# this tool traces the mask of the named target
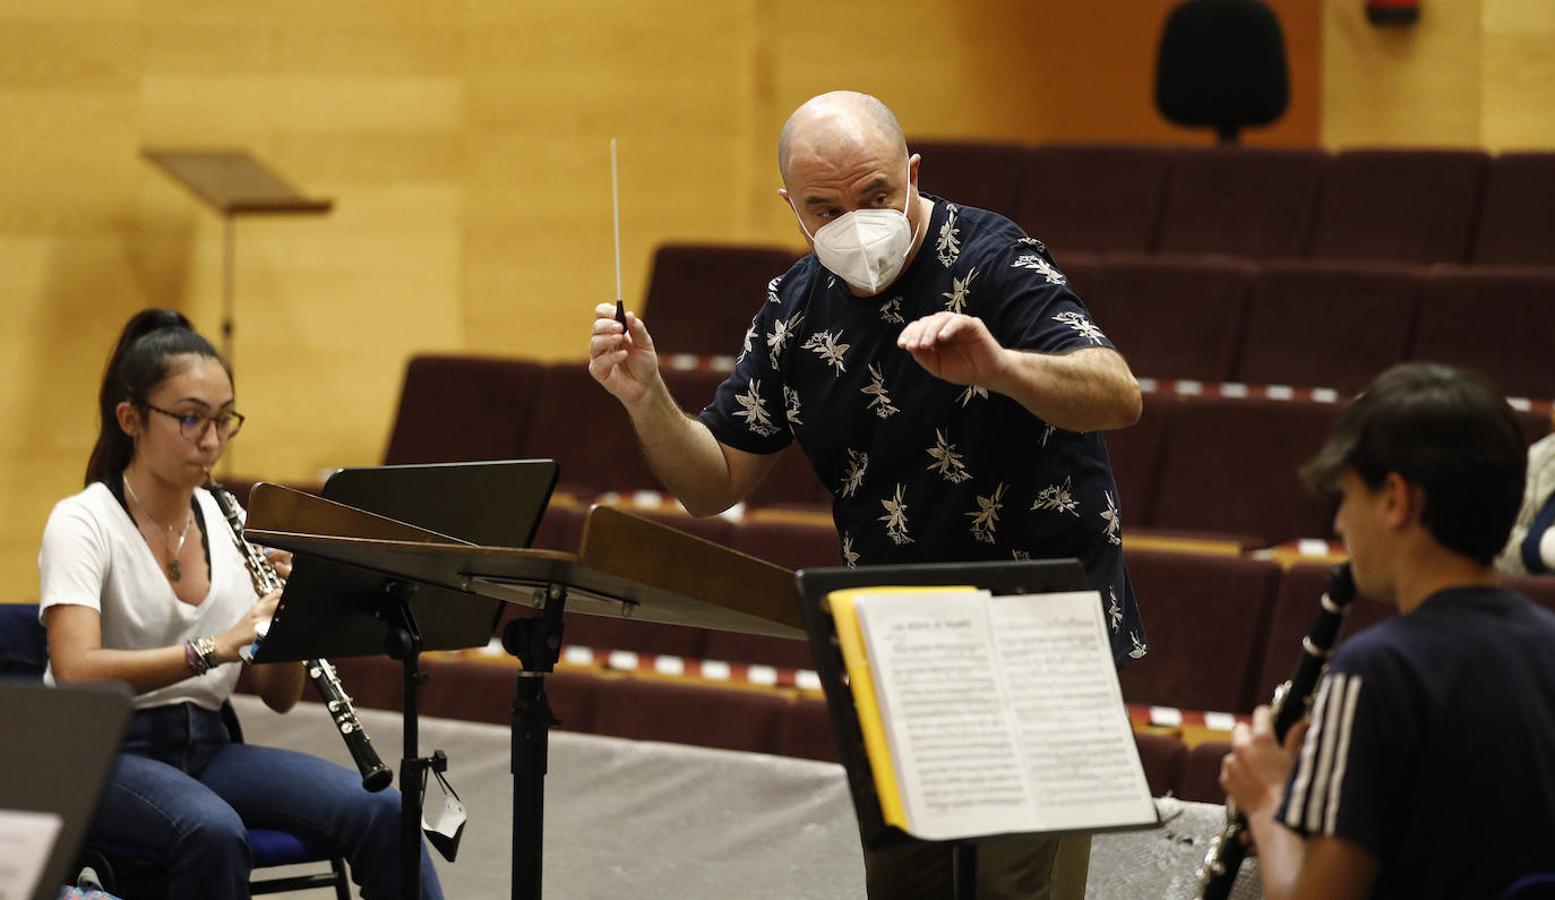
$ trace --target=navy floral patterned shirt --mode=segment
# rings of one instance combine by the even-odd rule
[[[905,323],[946,310],[979,317],[1002,346],[1057,355],[1089,347],[1112,347],[1041,243],[998,214],[930,197],[934,204],[927,235],[915,258],[884,293],[860,299],[810,254],[773,282],[746,335],[735,369],[699,417],[721,443],[747,452],[770,455],[796,439],[833,497],[833,515],[847,565],[1078,557],[1102,599],[1118,665],[1144,655],[1147,643],[1122,555],[1121,507],[1101,433],[1072,433],[1049,425],[1007,396],[945,382],[929,373],[895,343]]]

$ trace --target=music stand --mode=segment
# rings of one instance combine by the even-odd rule
[[[544,691],[544,676],[554,669],[561,646],[563,612],[570,601],[579,612],[786,637],[801,637],[803,621],[790,571],[620,510],[597,506],[588,513],[578,554],[458,543],[425,529],[264,482],[251,493],[247,532],[256,542],[353,566],[385,577],[392,588],[388,614],[415,623],[403,596],[428,586],[534,607],[541,615],[511,620],[503,635],[503,647],[520,660],[513,719],[514,811],[512,897],[541,897],[544,791],[549,729],[555,722]],[[419,780],[430,761],[418,759],[407,737],[406,768],[415,778],[402,774],[402,817],[420,816]],[[419,889],[418,836],[407,827],[404,844],[407,898]],[[415,683],[407,664],[407,734],[411,734]],[[330,606],[331,598],[319,595],[309,605]]]
[[[0,680],[0,709],[5,709],[8,737],[0,743],[0,811],[46,812],[60,816],[62,824],[30,896],[34,900],[56,900],[93,819],[131,714],[131,698],[121,685],[66,686],[50,687],[18,680]]]
[[[952,855],[952,881],[955,898],[976,897],[976,846],[985,841],[1064,836],[1070,832],[1046,832],[1039,835],[994,835],[940,842],[923,840],[885,823],[874,776],[865,748],[857,707],[845,677],[846,671],[836,633],[835,620],[824,602],[827,594],[846,589],[881,586],[965,585],[999,594],[1032,594],[1093,590],[1077,559],[900,565],[859,568],[821,568],[800,570],[797,576],[810,643],[854,805],[865,850],[879,850],[909,844],[948,844]],[[1086,834],[1138,829],[1141,825],[1085,830]]]

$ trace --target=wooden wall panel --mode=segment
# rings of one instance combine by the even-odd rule
[[[241,221],[237,235],[238,377],[240,405],[254,420],[233,450],[237,471],[291,479],[380,459],[406,358],[414,352],[463,350],[581,361],[592,304],[613,296],[607,140],[620,139],[623,273],[628,302],[642,296],[654,246],[669,239],[801,243],[791,216],[778,200],[774,142],[786,114],[813,93],[842,86],[873,90],[894,106],[910,134],[951,138],[1206,141],[1163,125],[1151,107],[1149,82],[1164,0],[990,1],[667,0],[658,3],[381,0],[371,4],[312,3],[214,4],[199,0],[9,0],[0,12],[0,288],[8,313],[0,322],[0,572],[17,600],[33,596],[38,535],[51,503],[76,489],[95,428],[91,406],[108,344],[131,311],[152,303],[180,308],[214,338],[220,318],[222,223],[138,154],[142,146],[247,147],[305,190],[338,202],[329,217]],[[1305,116],[1316,71],[1315,16],[1296,0],[1281,0],[1298,86],[1291,120],[1252,140],[1311,144],[1317,132]]]

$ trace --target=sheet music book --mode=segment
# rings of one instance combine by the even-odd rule
[[[876,587],[831,592],[828,598],[885,821],[924,840],[948,840],[1009,833],[1084,831],[1152,824],[1158,820],[1122,700],[1098,593],[1093,591],[1000,596],[966,587]]]

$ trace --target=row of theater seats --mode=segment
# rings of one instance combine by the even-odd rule
[[[1555,393],[1555,269],[1440,265],[1428,267],[1378,263],[1295,260],[1263,262],[1226,258],[1059,254],[1057,262],[1101,326],[1141,377],[1316,386],[1354,393],[1387,366],[1406,359],[1428,359],[1471,367],[1490,377],[1508,395],[1547,398]],[[771,277],[783,272],[793,255],[775,248],[669,244],[658,249],[643,312],[662,353],[716,357],[736,349]]]
[[[1325,150],[1104,145],[1024,146],[1004,144],[909,141],[910,147],[923,156],[918,180],[923,189],[954,201],[1003,213],[1061,253],[1120,251],[1183,254],[1221,254],[1258,259],[1289,258],[1555,266],[1555,153],[1508,153],[1492,156],[1477,150],[1413,149]]]
[[[1329,567],[1305,562],[1285,569],[1267,560],[1125,549],[1142,602],[1152,652],[1123,671],[1121,681],[1125,701],[1136,707],[1174,707],[1192,720],[1194,711],[1245,713],[1265,702],[1294,668],[1302,639],[1315,618]],[[549,678],[547,691],[565,729],[583,732],[829,760],[838,758],[823,702],[812,690],[665,677],[644,663],[643,668],[613,671],[603,666],[565,667]],[[789,670],[813,668],[808,645],[800,641],[756,637],[635,621],[568,614],[564,632],[565,645],[630,651],[634,659],[711,660]],[[510,722],[514,667],[506,656],[476,654],[430,654],[425,662],[430,679],[420,698],[423,714],[499,723]],[[1214,778],[1224,744],[1169,728],[1145,728],[1139,739],[1153,789],[1199,800],[1221,800]],[[402,706],[397,664],[380,658],[336,661],[358,704],[390,710]],[[1392,606],[1358,597],[1341,632],[1340,641],[1395,614]],[[1509,586],[1555,610],[1555,579],[1509,579]]]
[[[1131,428],[1108,433],[1107,441],[1120,492],[1125,525],[1136,531],[1213,533],[1249,547],[1328,535],[1333,505],[1327,498],[1307,496],[1294,472],[1316,451],[1340,407],[1329,394],[1288,398],[1179,395],[1162,390],[1147,395],[1141,421]],[[423,356],[410,360],[384,463],[395,464],[534,457],[557,459],[562,493],[587,501],[605,492],[656,490],[659,485],[639,453],[629,421],[614,399],[593,381],[581,363],[542,364],[515,359]],[[796,507],[816,512],[830,561],[837,558],[829,523],[824,520],[831,496],[796,449],[791,447],[749,499],[749,508]],[[694,412],[711,399],[724,374],[705,368],[664,371],[665,382],[683,407]],[[1520,412],[1530,442],[1550,430],[1548,411]],[[788,546],[776,538],[750,546]],[[732,527],[721,519],[698,527]]]

